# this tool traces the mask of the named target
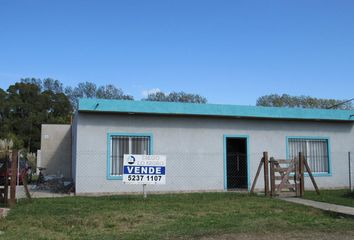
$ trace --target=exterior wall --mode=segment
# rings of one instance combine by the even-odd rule
[[[77,140],[77,128],[78,114],[76,113],[73,119],[71,131],[72,150],[71,163],[71,175],[73,180],[75,181],[76,175],[76,164]]]
[[[209,117],[141,115],[117,114],[106,114],[84,113],[80,112],[77,121],[76,172],[76,193],[81,194],[88,193],[137,192],[142,190],[142,186],[126,185],[120,180],[107,180],[106,172],[107,164],[107,133],[148,133],[153,135],[153,154],[167,155],[166,185],[148,186],[148,191],[205,191],[224,190],[225,177],[224,170],[224,135],[243,135],[249,137],[249,186],[253,180],[263,151],[268,151],[270,156],[277,158],[286,158],[286,137],[294,136],[329,137],[331,151],[330,155],[332,172],[331,176],[315,177],[320,188],[348,187],[348,168],[347,151],[354,151],[354,134],[353,123],[345,122],[303,121],[223,118]],[[256,188],[263,188],[263,177],[261,173]],[[306,188],[312,188],[310,180],[306,177]]]
[[[44,172],[45,175],[62,175],[67,178],[71,178],[71,148],[72,150],[71,141],[71,125],[47,124],[42,124],[41,135],[41,159],[38,163],[38,167],[43,167],[47,169]]]

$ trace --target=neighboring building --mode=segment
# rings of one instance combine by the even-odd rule
[[[47,175],[52,175],[63,176],[66,178],[71,178],[72,169],[71,171],[72,157],[71,153],[72,151],[72,142],[71,125],[65,124],[42,124],[41,135],[41,149],[38,153],[37,162],[37,167],[47,168],[42,172]]]
[[[86,99],[81,99],[72,126],[73,146],[72,159],[72,172],[77,194],[138,192],[142,190],[141,186],[122,184],[122,166],[123,154],[154,154],[167,156],[166,185],[148,185],[148,191],[222,191],[230,189],[249,189],[257,170],[263,151],[268,151],[270,157],[291,159],[301,151],[306,155],[320,188],[339,188],[348,187],[348,151],[354,152],[354,111],[280,108],[202,104]],[[306,177],[306,187],[312,188],[310,181]],[[255,187],[259,189],[263,187],[261,179]]]

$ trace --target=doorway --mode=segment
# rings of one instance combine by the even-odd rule
[[[248,142],[246,137],[226,137],[226,188],[229,190],[248,189],[248,167],[247,142]]]

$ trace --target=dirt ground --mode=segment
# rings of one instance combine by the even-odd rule
[[[306,233],[302,232],[296,233],[297,232],[280,234],[278,233],[256,234],[228,234],[216,236],[204,237],[200,240],[278,240],[282,239],[291,240],[333,240],[333,239],[338,240],[354,240],[354,230],[353,232],[339,233],[318,232],[314,232]]]

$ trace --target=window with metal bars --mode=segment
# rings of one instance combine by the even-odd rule
[[[313,173],[322,173],[326,174],[330,173],[329,160],[329,152],[328,139],[314,138],[288,138],[288,148],[289,158],[292,159],[298,156],[299,152],[302,152],[308,163],[310,168]]]
[[[122,136],[116,135],[111,137],[110,142],[110,176],[121,176],[123,172],[123,162],[124,154],[137,154],[150,155],[150,136]]]

